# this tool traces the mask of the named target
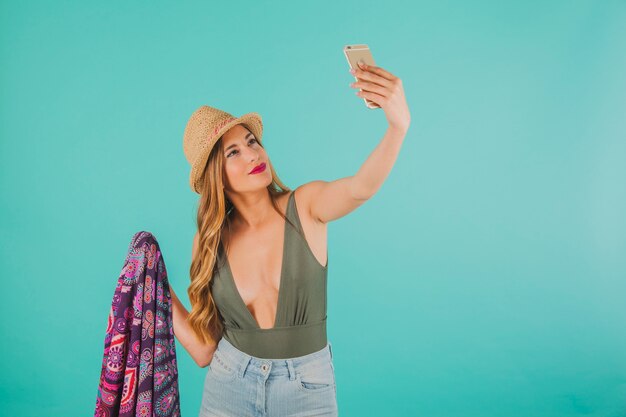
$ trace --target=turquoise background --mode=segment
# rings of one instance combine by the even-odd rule
[[[94,413],[107,316],[131,236],[142,229],[154,233],[161,245],[172,286],[190,308],[186,293],[198,197],[188,187],[189,168],[181,147],[185,121],[200,104],[208,104],[238,115],[255,110],[264,117],[264,143],[281,179],[292,188],[315,179],[332,180],[354,174],[380,141],[387,126],[383,110],[368,110],[353,89],[342,47],[351,43],[369,43],[377,64],[402,78],[413,121],[395,165],[380,191],[361,208],[329,225],[328,336],[333,345],[340,416],[626,416],[626,55],[626,4],[625,0],[490,2],[451,1],[237,2],[4,2],[0,3],[1,90],[0,137],[0,236],[2,273],[0,403],[2,416],[86,416]],[[198,414],[205,375],[177,340],[182,417]]]

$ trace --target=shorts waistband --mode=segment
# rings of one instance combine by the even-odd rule
[[[276,375],[289,375],[291,379],[295,379],[295,374],[294,369],[303,366],[320,361],[332,361],[332,349],[330,340],[323,349],[305,355],[296,357],[280,359],[259,358],[248,354],[240,350],[223,337],[222,337],[218,343],[216,350],[217,355],[237,372],[241,378],[247,371],[261,376]]]

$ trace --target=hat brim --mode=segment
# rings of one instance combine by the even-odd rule
[[[193,191],[200,195],[202,176],[210,153],[216,143],[229,129],[238,124],[243,125],[254,134],[257,140],[262,143],[263,126],[261,116],[255,112],[250,112],[236,118],[224,125],[211,137],[207,138],[207,146],[202,150],[196,159],[192,167],[190,175],[190,185]]]

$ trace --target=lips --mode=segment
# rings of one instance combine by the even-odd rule
[[[253,169],[250,173],[251,174],[253,174],[261,172],[265,170],[266,166],[266,164],[265,163],[261,163]]]

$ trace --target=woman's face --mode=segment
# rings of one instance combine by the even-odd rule
[[[272,177],[269,165],[268,155],[252,133],[243,125],[237,124],[228,130],[222,137],[222,151],[224,156],[225,184],[225,189],[230,191],[237,192],[256,191],[260,189],[265,188],[272,182]],[[251,173],[254,168],[261,163],[265,163],[265,169],[263,172]]]

